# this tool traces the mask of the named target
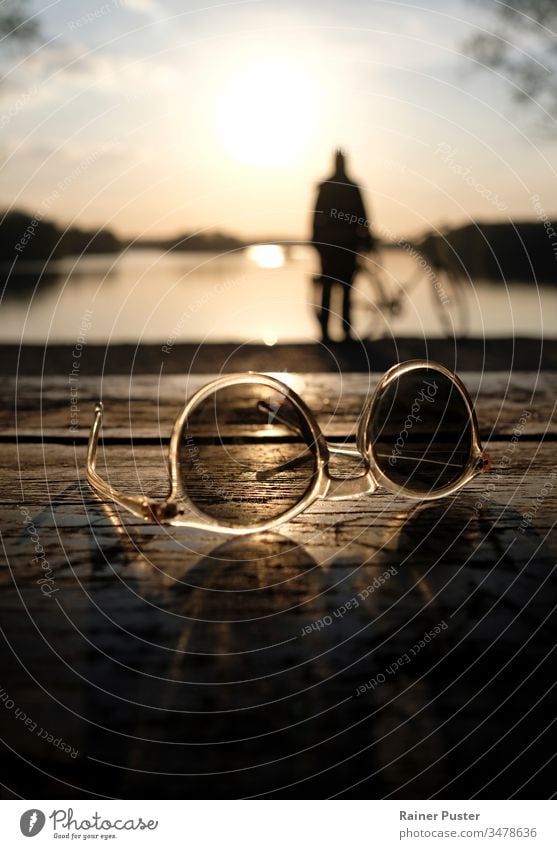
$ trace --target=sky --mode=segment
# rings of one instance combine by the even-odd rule
[[[537,106],[518,107],[512,99],[512,83],[473,62],[462,46],[468,37],[493,25],[492,9],[482,0],[432,0],[422,3],[385,0],[249,0],[213,3],[203,0],[30,0],[28,7],[40,22],[40,39],[22,49],[4,41],[0,46],[0,205],[42,211],[61,223],[90,227],[109,226],[122,236],[153,237],[187,231],[221,230],[245,237],[308,238],[316,182],[328,175],[333,150],[340,145],[348,154],[350,172],[364,187],[368,214],[378,234],[390,240],[475,220],[524,219],[555,211],[557,134],[542,126]]]

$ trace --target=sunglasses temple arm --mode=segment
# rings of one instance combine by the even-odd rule
[[[322,497],[328,500],[345,500],[374,492],[377,486],[370,473],[368,469],[361,474],[344,479],[329,477],[326,491]],[[268,469],[257,472],[255,477],[259,480],[267,480],[282,472],[292,470],[307,460],[303,454],[287,463]],[[300,436],[304,436],[302,429],[296,424],[290,421],[264,401],[259,401],[257,406],[259,410],[269,413],[271,421],[275,420],[291,428]],[[333,455],[343,456],[362,461],[363,457],[361,453],[357,448],[348,446],[344,444],[328,443],[329,452]]]
[[[302,454],[292,460],[280,465],[256,472],[256,479],[260,481],[268,480],[280,473],[293,470],[307,462],[307,456]],[[328,447],[331,454],[336,455],[349,457],[352,459],[362,459],[361,453],[358,449],[334,444],[328,443]]]
[[[296,423],[290,420],[272,407],[266,401],[259,401],[257,407],[259,410],[268,414],[271,421],[276,421],[288,427],[303,438],[304,434],[302,428]],[[328,442],[328,447],[331,454],[345,456],[354,459],[361,459],[361,452],[355,447],[348,446],[345,444],[340,444]],[[276,468],[282,470],[282,466]]]
[[[296,423],[283,416],[279,411],[274,409],[266,401],[259,401],[257,406],[260,411],[268,413],[271,420],[274,420],[288,427],[303,438],[304,434],[302,428]],[[353,459],[361,459],[361,453],[356,447],[352,447],[342,444],[332,443],[328,442],[328,447],[331,454],[349,457]],[[284,464],[286,465],[277,467],[277,471],[281,471],[286,468],[291,464]]]
[[[340,444],[328,442],[327,443],[329,451],[332,455],[350,457],[348,458],[362,460],[362,453],[358,448],[349,446],[345,444]]]
[[[268,415],[268,424],[271,424],[275,422],[282,424],[292,430],[299,436],[303,437],[304,435],[302,428],[300,427],[298,423],[291,420],[285,415],[281,414],[280,409],[261,399],[257,404],[257,409],[262,412]]]
[[[96,459],[100,430],[102,425],[103,409],[102,401],[95,406],[95,415],[88,442],[87,453],[86,471],[88,482],[97,493],[115,502],[139,518],[146,520],[153,521],[157,519],[154,508],[155,503],[145,497],[130,496],[123,493],[109,485],[96,471]]]

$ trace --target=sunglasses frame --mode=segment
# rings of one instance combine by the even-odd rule
[[[323,434],[313,413],[295,391],[272,375],[254,372],[233,374],[216,379],[200,389],[188,400],[172,429],[168,453],[170,492],[164,499],[154,499],[146,496],[126,495],[106,482],[96,471],[96,456],[103,415],[103,403],[97,403],[87,449],[87,479],[96,493],[115,502],[142,520],[161,524],[237,535],[264,532],[289,521],[305,510],[318,499],[343,500],[374,492],[381,485],[391,492],[423,501],[433,500],[453,494],[477,475],[490,467],[490,456],[482,449],[474,406],[467,390],[457,375],[443,365],[425,360],[410,360],[392,367],[381,379],[372,396],[365,402],[359,421],[355,448],[329,442]],[[257,525],[227,525],[199,509],[188,496],[182,478],[180,466],[180,447],[190,413],[205,399],[219,390],[230,386],[250,384],[264,385],[281,393],[304,418],[312,437],[316,464],[312,482],[298,503],[279,516]],[[462,396],[471,424],[471,454],[459,478],[449,485],[426,493],[395,484],[381,469],[369,437],[369,424],[383,391],[394,381],[409,372],[424,368],[441,373],[450,379]],[[331,456],[348,456],[364,464],[363,473],[347,478],[336,478],[329,469]]]

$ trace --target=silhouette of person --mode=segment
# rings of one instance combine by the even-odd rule
[[[372,250],[374,242],[359,186],[347,176],[345,154],[340,150],[336,150],[334,160],[334,172],[328,179],[319,184],[313,219],[312,243],[319,253],[321,264],[321,276],[314,281],[321,287],[321,304],[318,314],[323,341],[329,341],[329,324],[332,289],[340,288],[342,293],[342,323],[345,341],[351,338],[351,305],[352,283],[356,269],[358,252]]]

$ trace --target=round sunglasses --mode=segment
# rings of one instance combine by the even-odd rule
[[[379,485],[395,493],[423,500],[437,499],[452,494],[491,465],[489,455],[482,450],[473,403],[464,385],[450,369],[429,361],[413,360],[392,367],[381,379],[372,397],[365,403],[358,420],[356,447],[334,444],[325,438],[313,414],[296,392],[273,376],[251,372],[221,377],[193,394],[174,424],[169,445],[170,492],[162,501],[141,495],[126,495],[106,482],[96,471],[96,454],[104,409],[100,402],[96,407],[87,452],[87,479],[95,491],[146,521],[240,535],[268,530],[290,520],[319,499],[342,500],[374,492]],[[357,473],[332,474],[331,463],[333,456],[357,466]]]

